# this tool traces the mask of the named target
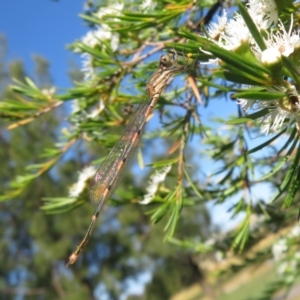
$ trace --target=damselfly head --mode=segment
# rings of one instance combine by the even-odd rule
[[[171,58],[167,55],[161,55],[160,60],[160,68],[165,67],[163,68],[167,68],[173,65],[173,62]]]

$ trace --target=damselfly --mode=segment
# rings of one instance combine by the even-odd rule
[[[159,98],[162,91],[166,85],[168,80],[172,74],[185,69],[185,66],[181,66],[177,65],[175,56],[170,57],[167,55],[161,55],[160,60],[159,68],[151,77],[146,86],[146,91],[134,112],[127,126],[122,135],[105,159],[97,171],[90,185],[90,201],[97,206],[87,231],[83,239],[69,258],[67,266],[76,262],[79,256],[87,244],[101,209],[104,204],[117,187],[124,174],[124,171],[130,162],[130,158],[134,155],[135,151],[138,147],[141,134],[147,120]]]

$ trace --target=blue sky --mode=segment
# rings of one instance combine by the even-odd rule
[[[8,47],[8,59],[20,59],[24,61],[27,71],[31,71],[33,67],[32,55],[37,54],[42,56],[50,62],[50,72],[54,81],[54,85],[61,87],[68,87],[72,84],[68,78],[67,73],[70,61],[75,59],[79,64],[79,56],[66,49],[66,45],[71,43],[75,40],[80,38],[85,34],[88,29],[84,22],[78,15],[83,12],[84,0],[61,0],[57,1],[47,0],[11,0],[7,1],[0,1],[0,10],[1,14],[0,21],[0,33],[6,36]]]

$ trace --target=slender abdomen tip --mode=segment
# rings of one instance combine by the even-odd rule
[[[79,255],[77,255],[73,253],[69,258],[69,260],[67,264],[66,263],[66,267],[67,267],[72,264],[74,264],[77,260]]]

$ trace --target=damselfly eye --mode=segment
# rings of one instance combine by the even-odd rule
[[[172,65],[172,63],[169,56],[163,55],[160,57],[160,66],[168,67]]]

